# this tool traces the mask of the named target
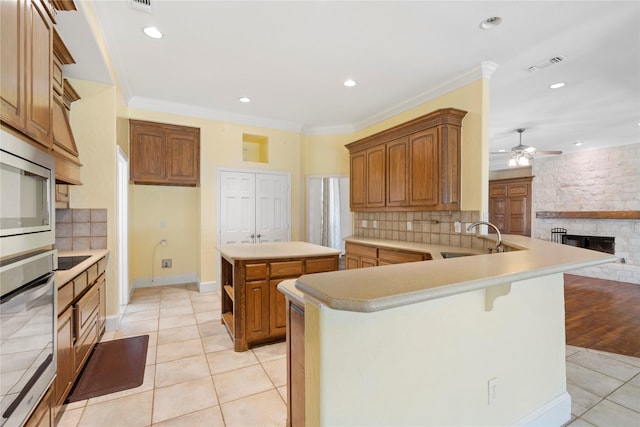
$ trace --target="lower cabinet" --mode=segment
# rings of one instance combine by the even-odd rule
[[[354,243],[352,242],[346,242],[346,269],[363,268],[393,264],[431,260],[432,258],[429,253],[411,251],[400,249],[392,249]]]
[[[104,332],[106,320],[106,256],[77,275],[74,279],[65,284],[58,289],[57,360],[57,374],[52,387],[53,417],[57,418],[58,414],[79,374],[80,374],[94,347]]]
[[[305,314],[303,306],[287,298],[286,300],[287,308],[286,312],[288,324],[287,335],[287,405],[288,409],[287,426],[292,427],[305,426],[305,348],[304,344],[305,332]]]
[[[52,405],[53,388],[50,387],[34,410],[30,417],[24,425],[24,427],[54,427],[54,415]]]

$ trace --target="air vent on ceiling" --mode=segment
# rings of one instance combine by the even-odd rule
[[[533,72],[538,71],[556,64],[566,61],[568,59],[564,56],[561,55],[557,55],[550,58],[545,59],[531,66],[526,68],[526,71]]]
[[[152,12],[151,7],[151,0],[130,0],[130,4],[132,8],[150,13]]]

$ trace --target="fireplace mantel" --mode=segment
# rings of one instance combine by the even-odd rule
[[[626,211],[536,211],[536,218],[547,219],[559,218],[588,219],[640,219],[640,211],[624,210]]]

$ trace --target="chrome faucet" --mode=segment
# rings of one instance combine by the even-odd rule
[[[472,223],[468,226],[467,230],[468,232],[472,231],[472,229],[480,225],[486,225],[492,227],[495,231],[497,235],[497,241],[496,250],[499,254],[500,253],[504,252],[504,248],[502,244],[502,237],[500,232],[498,228],[493,224],[489,222],[485,221],[480,221]]]

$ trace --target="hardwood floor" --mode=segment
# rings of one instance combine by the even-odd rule
[[[565,274],[565,297],[566,339],[568,345],[593,349],[636,357],[640,357],[640,285],[573,275]]]

